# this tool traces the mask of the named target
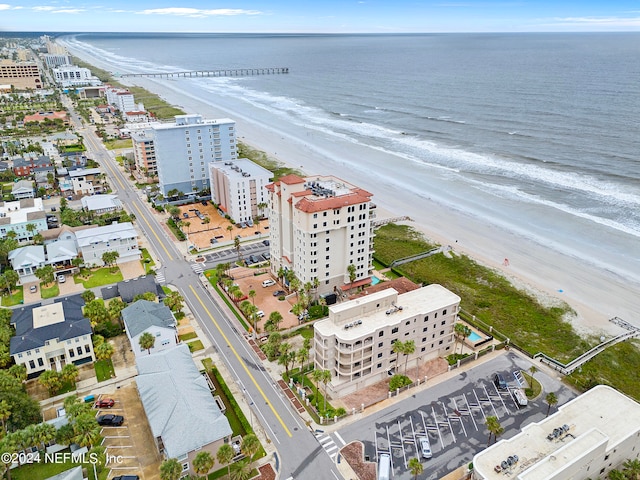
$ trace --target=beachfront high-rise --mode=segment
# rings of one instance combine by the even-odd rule
[[[370,282],[369,273],[372,267],[373,241],[372,219],[374,215],[371,200],[372,194],[335,176],[316,176],[304,178],[297,175],[288,175],[267,186],[269,192],[271,251],[271,270],[275,277],[280,269],[292,270],[302,285],[307,283],[318,284],[318,294],[341,292]],[[355,265],[353,282],[350,274],[349,265]]]
[[[409,368],[418,367],[427,361],[451,353],[454,327],[459,309],[460,297],[440,285],[432,284],[412,291],[400,294],[392,287],[349,301],[329,307],[329,317],[314,323],[314,362],[317,369],[331,371],[331,380],[326,387],[332,397],[341,397],[385,379],[391,374],[405,372],[405,365]],[[398,356],[392,351],[395,341],[414,341],[415,351],[397,362]]]
[[[213,162],[235,161],[237,154],[236,146],[235,121],[228,119],[204,120],[200,114],[177,115],[173,123],[152,123],[145,133],[151,140],[144,142],[144,148],[155,154],[155,167],[157,171],[160,192],[167,198],[169,192],[176,190],[185,194],[191,194],[209,188],[209,174],[208,163]]]

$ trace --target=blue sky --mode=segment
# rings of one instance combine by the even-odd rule
[[[344,33],[483,32],[640,31],[640,0],[515,0],[511,1],[451,0],[300,0],[170,0],[136,1],[110,0],[99,2],[75,0],[8,0],[0,0],[0,31],[143,32],[267,32]]]

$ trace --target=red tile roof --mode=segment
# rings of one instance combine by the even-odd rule
[[[289,174],[289,175],[284,176],[279,179],[279,182],[289,185],[304,183],[305,179],[297,175],[293,174]]]
[[[371,198],[372,194],[360,189],[356,189],[349,194],[332,197],[309,198],[309,197],[302,198],[295,206],[298,210],[307,213],[312,213],[320,211],[330,210],[352,205],[369,202]]]

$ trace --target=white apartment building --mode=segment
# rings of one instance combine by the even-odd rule
[[[176,115],[174,123],[151,124],[151,131],[153,138],[160,192],[166,197],[169,191],[174,190],[189,194],[209,188],[209,176],[208,163],[213,162],[227,162],[236,160],[237,156],[235,126],[235,121],[228,119],[204,120],[200,114]]]
[[[91,72],[88,68],[80,67],[73,65],[61,65],[51,69],[53,77],[57,84],[63,87],[69,87],[89,85],[100,85],[100,80],[92,76]]]
[[[120,112],[124,112],[137,110],[137,106],[134,99],[134,95],[128,90],[114,87],[107,87],[105,92],[107,103],[117,108]]]
[[[71,56],[67,53],[59,53],[55,54],[51,53],[43,54],[43,58],[48,68],[57,67],[63,65],[72,65]]]
[[[123,222],[79,231],[75,231],[76,241],[85,265],[90,266],[99,266],[104,265],[102,255],[106,252],[115,251],[119,253],[118,263],[122,263],[135,260],[139,260],[141,253],[138,246],[138,235],[131,222]]]
[[[14,310],[11,321],[15,328],[16,334],[10,341],[10,352],[16,364],[22,364],[26,366],[28,378],[32,378],[47,370],[53,370],[60,371],[67,364],[71,363],[79,365],[89,362],[95,361],[91,336],[92,332],[90,321],[83,316],[82,309],[84,302],[79,294],[62,299],[57,299],[51,304],[20,307]]]
[[[156,177],[158,173],[157,168],[155,146],[151,132],[148,131],[149,125],[146,130],[136,130],[128,128],[132,140],[135,166],[136,164],[136,169],[142,172],[146,172],[146,176],[150,178]]]
[[[522,480],[585,480],[589,478],[606,478],[610,471],[620,467],[627,459],[634,460],[640,458],[640,404],[609,386],[598,385],[558,408],[556,413],[537,422],[524,426],[519,434],[511,438],[502,440],[475,455],[473,462],[473,480],[495,480],[507,478]],[[518,461],[509,466],[508,458],[518,456]]]
[[[322,370],[330,370],[332,377],[326,388],[332,397],[341,397],[378,382],[395,373],[404,373],[404,366],[414,367],[434,358],[451,354],[455,323],[459,309],[460,297],[440,285],[432,284],[400,295],[395,289],[390,288],[353,300],[329,307],[329,318],[314,323],[314,334],[315,368]],[[409,340],[415,341],[415,352],[406,358],[402,355],[396,365],[396,354],[392,351],[395,341],[405,342]]]
[[[319,280],[318,293],[330,293],[338,289],[344,290],[368,283],[372,264],[373,242],[373,232],[371,220],[375,217],[371,200],[372,194],[333,176],[319,176],[303,178],[296,175],[288,175],[267,186],[270,193],[270,205],[271,269],[275,277],[280,268],[292,269],[302,284]],[[349,264],[355,265],[356,280],[351,284],[347,268]]]
[[[268,170],[247,159],[239,159],[233,162],[209,162],[210,189],[213,201],[237,223],[251,221],[257,217],[261,217],[267,213],[267,209],[260,206],[267,205],[269,199],[266,185],[271,181],[272,173]]]
[[[16,239],[20,242],[31,240],[35,234],[48,229],[42,198],[26,198],[18,201],[8,202],[0,202],[0,238],[5,238],[8,231],[13,231],[17,234]],[[26,227],[31,224],[36,227],[31,231]]]

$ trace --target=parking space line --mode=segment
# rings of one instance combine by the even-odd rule
[[[443,449],[444,448],[444,444],[441,432],[440,433],[440,428],[438,420],[434,409],[432,405],[432,416],[433,416],[437,431],[441,441],[442,445]]]
[[[500,418],[500,416],[497,412],[494,405],[488,392],[485,385],[483,383],[483,389],[484,389],[492,409],[494,413],[497,418]]]
[[[389,454],[391,466],[392,475],[393,474],[394,466],[393,461],[392,448],[390,438],[388,425],[386,428],[387,436],[389,450]]]
[[[507,414],[511,414],[511,412],[507,406],[506,405],[502,396],[496,387],[496,393],[507,413]]]
[[[456,442],[457,444],[457,440],[453,430],[451,422],[449,416],[447,415],[446,408],[442,403],[443,402],[439,402],[441,407],[443,408],[445,417],[453,438],[455,444]]]
[[[400,442],[400,447],[402,450],[404,460],[405,468],[407,468],[407,463],[406,454],[404,446],[404,443],[400,421],[398,418],[397,422],[399,430]]]
[[[453,418],[458,420],[459,421],[463,431],[463,432],[466,438],[468,435],[465,428],[461,413],[459,413],[459,409],[458,409],[456,401],[454,397],[453,400],[455,407],[455,411],[454,413],[458,416]]]
[[[476,430],[477,432],[478,430],[478,428],[476,423],[474,417],[472,410],[467,398],[466,393],[463,396],[464,399],[466,404],[467,404],[467,408],[469,412],[469,415]]]
[[[486,415],[482,406],[482,404],[476,393],[475,389],[474,387],[473,392],[479,407],[481,413],[486,423]]]

